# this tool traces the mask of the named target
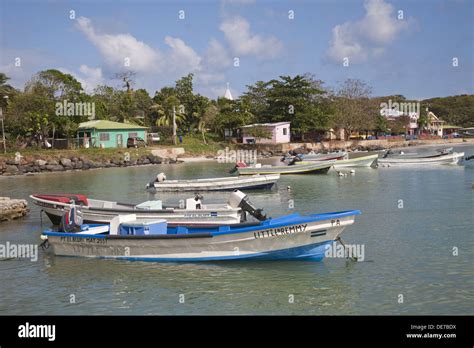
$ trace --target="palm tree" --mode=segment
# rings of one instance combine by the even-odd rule
[[[175,120],[176,126],[182,124],[186,121],[186,116],[179,105],[180,103],[178,98],[174,96],[168,96],[164,101],[162,105],[158,104],[154,104],[151,109],[155,110],[159,116],[156,123],[157,126],[166,126],[174,128],[173,119]],[[176,146],[176,137],[173,133],[173,142]]]
[[[10,79],[6,74],[2,73],[0,73],[0,107],[4,107],[6,106],[7,98],[14,90],[14,88],[8,84],[6,82]]]

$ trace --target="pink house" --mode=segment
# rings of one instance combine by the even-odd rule
[[[256,143],[267,144],[271,144],[290,143],[290,122],[279,122],[277,123],[267,123],[247,125],[242,127],[243,139],[243,144]],[[268,131],[269,138],[264,137],[258,138],[252,135],[252,130],[258,127]]]

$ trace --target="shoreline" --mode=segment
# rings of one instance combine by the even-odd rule
[[[197,163],[217,162],[217,159],[205,154],[187,153],[182,157],[166,158],[157,156],[152,153],[134,153],[126,159],[122,148],[114,152],[72,153],[70,151],[58,152],[50,154],[43,152],[21,156],[19,162],[12,158],[12,154],[5,156],[0,156],[0,177],[31,176],[39,174],[52,173],[81,171],[98,169],[136,167],[149,165],[162,164]],[[423,140],[399,142],[395,143],[391,146],[382,146],[376,143],[371,144],[370,141],[364,141],[363,145],[359,142],[351,142],[346,148],[350,153],[369,152],[382,152],[389,149],[402,150],[444,147],[459,146],[474,146],[474,138],[470,139],[444,139],[424,141]],[[317,144],[313,147],[308,146],[309,144],[290,143],[289,145],[294,146],[307,150],[311,148],[319,152],[332,151],[324,145]],[[273,149],[259,148],[259,159],[280,156],[279,151]],[[338,142],[332,142],[332,146],[343,145]]]

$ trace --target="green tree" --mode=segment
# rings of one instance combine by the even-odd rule
[[[241,99],[248,105],[251,112],[256,118],[258,123],[271,122],[291,121],[293,131],[300,133],[302,138],[304,138],[304,133],[314,129],[319,130],[325,130],[329,128],[332,115],[332,111],[327,92],[322,86],[322,81],[315,79],[312,75],[306,74],[307,75],[286,76],[282,76],[277,80],[275,79],[267,82],[259,81],[254,85],[248,86],[248,90]]]
[[[347,79],[342,83],[337,92],[334,100],[336,111],[335,117],[332,125],[337,128],[341,128],[345,129],[345,133],[346,139],[349,138],[352,132],[358,130],[358,131],[372,129],[376,127],[377,110],[374,106],[374,102],[371,102],[370,97],[372,90],[370,86],[365,82],[357,79]]]

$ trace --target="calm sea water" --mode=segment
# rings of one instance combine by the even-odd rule
[[[0,314],[261,314],[303,314],[307,315],[368,314],[474,314],[474,228],[473,207],[474,160],[463,166],[401,169],[396,168],[356,169],[355,175],[341,178],[331,172],[327,175],[283,176],[277,190],[249,194],[255,205],[264,207],[271,217],[295,211],[303,213],[325,212],[359,208],[363,214],[341,234],[346,243],[363,244],[365,248],[365,261],[356,263],[342,259],[327,259],[322,262],[237,262],[186,264],[167,264],[59,257],[46,254],[39,249],[39,261],[19,260],[0,261]],[[186,163],[177,165],[124,168],[18,177],[0,178],[0,195],[26,199],[31,193],[82,193],[104,199],[139,202],[151,198],[142,188],[157,173],[163,171],[170,178],[191,178],[226,175],[230,165],[207,163]],[[0,223],[0,243],[40,243],[40,211],[31,204],[31,213],[25,218],[11,222]],[[175,202],[187,195],[168,194],[160,196],[164,201]],[[225,199],[226,194],[207,194],[204,199],[209,202]],[[474,155],[474,146],[458,146],[467,156]],[[295,210],[288,209],[288,200],[294,200]],[[453,256],[453,247],[458,248],[458,256]],[[70,303],[71,295],[75,296],[75,303]],[[403,199],[403,209],[398,207]],[[398,302],[402,293],[403,303]]]

